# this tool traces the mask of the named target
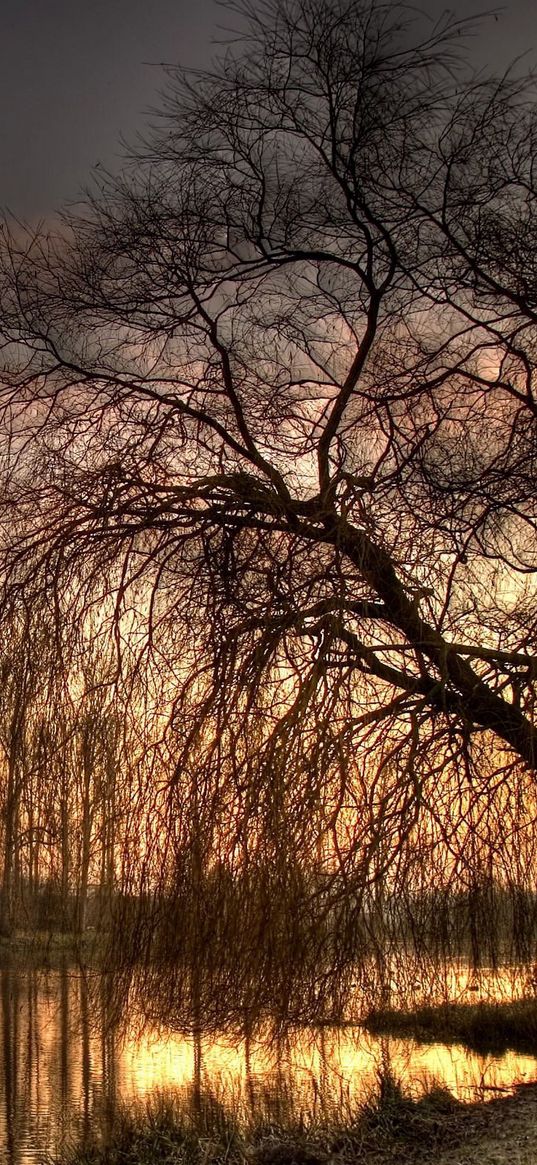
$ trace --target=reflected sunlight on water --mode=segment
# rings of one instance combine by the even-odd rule
[[[295,1099],[296,1111],[305,1115],[320,1116],[338,1109],[353,1110],[370,1095],[377,1083],[379,1071],[389,1067],[407,1090],[417,1095],[436,1084],[448,1088],[459,1100],[471,1100],[488,1091],[510,1089],[517,1083],[537,1078],[537,1060],[511,1051],[499,1056],[479,1054],[457,1045],[450,1047],[440,1044],[420,1044],[412,1040],[373,1036],[359,1028],[333,1029],[325,1028],[320,1031],[304,1029],[290,1033],[285,1040],[269,1042],[268,1046],[258,1039],[247,1049],[244,1041],[238,1045],[225,1041],[200,1042],[197,1056],[194,1039],[188,1037],[143,1035],[135,1043],[127,1040],[120,1053],[121,1093],[127,1097],[146,1095],[156,1088],[201,1087],[232,1108],[241,1118],[247,1118],[252,1108],[252,1097],[260,1098],[284,1083]]]
[[[204,1093],[242,1119],[280,1119],[301,1114],[319,1119],[350,1114],[376,1087],[379,1070],[390,1068],[406,1089],[417,1094],[435,1083],[447,1088],[459,1098],[466,1101],[537,1077],[537,1060],[511,1052],[499,1057],[480,1055],[457,1046],[421,1045],[409,1040],[374,1037],[355,1027],[299,1028],[278,1037],[268,1030],[233,1042],[229,1037],[213,1038],[131,1029],[120,1040],[105,1021],[105,1003],[99,1014],[99,981],[96,977],[92,993],[80,971],[66,967],[52,971],[5,969],[0,973],[2,1055],[0,1059],[0,1143],[3,1161],[31,1165],[64,1138],[82,1136],[96,1120],[102,1121],[120,1098],[127,1102],[160,1089],[179,1089],[186,1105],[194,1105]],[[489,998],[493,988],[485,975],[481,986]],[[458,998],[464,990],[459,972],[456,983]]]

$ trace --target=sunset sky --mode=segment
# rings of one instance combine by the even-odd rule
[[[158,95],[163,79],[158,64],[164,62],[203,65],[211,59],[211,42],[230,18],[216,0],[95,0],[89,5],[87,0],[3,0],[0,56],[0,208],[30,220],[48,215],[60,204],[74,197],[96,163],[116,170],[121,159],[120,133],[130,140],[148,121],[148,111],[158,105]],[[487,23],[474,48],[479,62],[505,64],[514,56],[528,51],[528,64],[537,65],[537,8],[534,0],[508,0]],[[452,7],[461,15],[492,9],[484,0],[457,0]],[[441,13],[447,6],[440,0],[423,0],[423,9],[432,15]]]

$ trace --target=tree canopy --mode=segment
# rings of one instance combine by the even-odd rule
[[[203,845],[240,852],[246,835],[276,862],[286,844],[327,846],[344,864],[350,853],[363,879],[383,873],[428,808],[431,844],[439,832],[452,855],[472,799],[484,800],[507,779],[531,782],[535,764],[536,550],[537,127],[534,84],[513,71],[498,79],[474,72],[465,46],[470,24],[447,17],[435,24],[405,5],[362,0],[269,0],[238,8],[240,33],[208,72],[171,69],[160,116],[119,177],[97,177],[86,199],[47,231],[4,227],[1,277],[3,352],[3,581],[7,602],[20,603],[49,590],[65,619],[100,618],[114,633],[136,706],[149,711],[167,737],[186,816],[203,824]]]

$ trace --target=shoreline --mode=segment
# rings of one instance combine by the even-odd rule
[[[199,1109],[197,1125],[176,1110],[173,1096],[162,1096],[137,1109],[122,1112],[109,1138],[99,1143],[96,1139],[60,1155],[60,1165],[149,1165],[161,1161],[171,1165],[281,1165],[415,1165],[434,1161],[435,1165],[534,1165],[537,1160],[537,1082],[517,1086],[512,1094],[469,1104],[458,1103],[449,1093],[436,1089],[417,1102],[403,1095],[395,1081],[385,1078],[381,1083],[379,1096],[364,1107],[355,1120],[341,1125],[282,1128],[270,1125],[242,1132],[229,1121],[211,1122],[209,1112]]]

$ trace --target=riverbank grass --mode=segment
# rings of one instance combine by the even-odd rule
[[[418,1101],[404,1095],[397,1082],[388,1076],[381,1080],[378,1094],[351,1119],[339,1124],[316,1124],[297,1121],[291,1126],[281,1127],[271,1123],[245,1129],[206,1097],[196,1112],[185,1113],[184,1098],[160,1096],[129,1110],[123,1109],[106,1135],[94,1136],[91,1142],[64,1151],[56,1165],[241,1165],[455,1165],[536,1165],[537,1085],[517,1089],[515,1094],[485,1103],[462,1105],[447,1093],[436,1088]]]
[[[438,1007],[424,1007],[408,1012],[391,1010],[373,1011],[367,1017],[363,1025],[373,1034],[410,1038],[423,1042],[459,1043],[473,1050],[483,1053],[500,1054],[508,1050],[537,1056],[537,998],[527,998],[506,1003],[448,1004]]]
[[[354,1116],[340,1122],[316,1122],[300,1118],[284,1126],[269,1122],[242,1128],[237,1119],[207,1096],[202,1097],[197,1106],[186,1109],[184,1099],[173,1095],[161,1095],[118,1113],[106,1134],[94,1135],[90,1141],[64,1151],[58,1165],[155,1165],[165,1162],[169,1165],[325,1165],[374,1165],[411,1163],[433,1157],[447,1138],[451,1145],[458,1144],[464,1132],[464,1107],[449,1094],[437,1088],[418,1100],[405,1095],[397,1081],[388,1074],[380,1079],[378,1092]]]
[[[77,964],[86,964],[90,961],[96,963],[102,954],[103,946],[103,936],[94,930],[89,930],[80,935],[72,932],[44,931],[18,931],[9,936],[0,936],[0,967],[12,964],[31,967],[54,967],[67,960]]]

